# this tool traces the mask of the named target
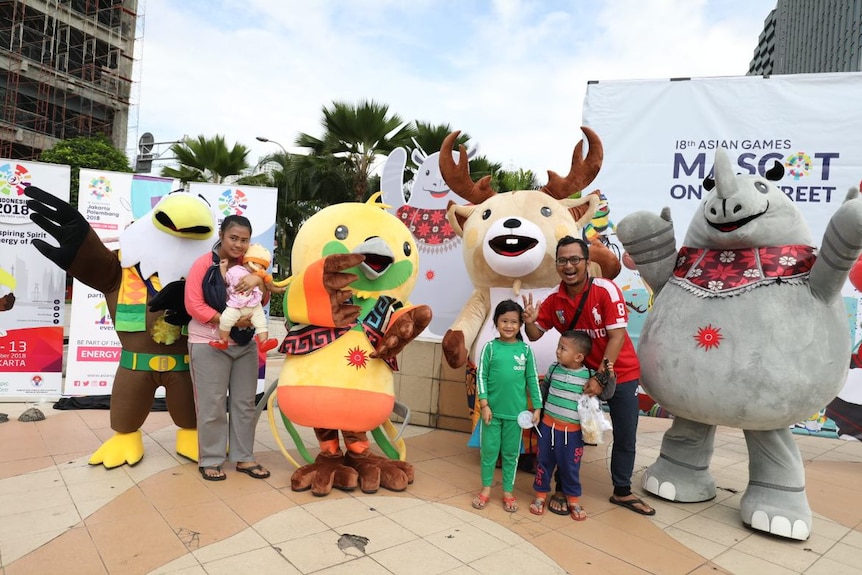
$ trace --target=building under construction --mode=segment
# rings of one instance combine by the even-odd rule
[[[0,147],[0,157],[16,159],[37,159],[42,151],[65,139],[103,134],[109,138],[117,149],[126,149],[138,0],[0,0]]]

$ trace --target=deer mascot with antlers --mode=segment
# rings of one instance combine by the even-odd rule
[[[486,342],[496,337],[491,311],[504,299],[521,300],[521,296],[531,295],[538,303],[560,284],[554,262],[557,241],[564,236],[581,237],[583,228],[593,218],[600,200],[598,191],[578,197],[597,175],[603,161],[603,147],[595,132],[583,127],[589,147],[587,157],[583,157],[583,141],[576,144],[569,173],[565,178],[549,170],[549,182],[540,190],[524,190],[498,194],[491,189],[489,175],[474,183],[470,177],[466,150],[462,145],[457,165],[451,151],[460,132],[451,133],[441,146],[440,167],[443,178],[451,190],[472,205],[450,204],[447,217],[453,229],[462,238],[464,261],[474,289],[464,308],[443,338],[443,353],[448,364],[455,369],[470,362],[467,378],[467,396],[475,427],[479,417],[475,407],[475,388],[473,372],[478,352]],[[620,271],[620,260],[597,239],[591,245],[591,275],[614,278]],[[556,339],[548,337],[532,344],[539,373],[544,373],[555,357]]]
[[[600,200],[598,192],[576,198],[594,179],[602,165],[603,151],[600,139],[591,129],[583,127],[589,146],[587,158],[583,157],[583,141],[576,145],[569,174],[563,177],[549,170],[549,182],[540,190],[524,190],[498,194],[491,189],[489,175],[474,183],[470,177],[466,149],[460,145],[460,158],[456,165],[451,149],[460,132],[449,134],[441,146],[440,167],[444,180],[451,190],[472,205],[450,204],[447,216],[452,227],[463,240],[463,258],[474,289],[463,310],[443,338],[443,350],[446,361],[453,368],[464,366],[470,354],[494,337],[490,311],[503,299],[520,300],[521,296],[532,293],[535,301],[541,301],[559,282],[554,263],[556,242],[563,236],[581,237],[581,231],[593,217]],[[608,248],[596,240],[591,247],[592,274],[612,278],[620,272],[620,262]],[[553,360],[554,341],[551,351],[537,357],[537,367],[541,373]]]

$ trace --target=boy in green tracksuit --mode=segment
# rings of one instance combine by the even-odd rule
[[[520,338],[520,331],[523,323],[521,306],[512,300],[504,300],[495,308],[494,321],[500,337],[488,342],[482,349],[477,372],[477,398],[481,411],[480,434],[482,491],[471,501],[474,508],[483,509],[489,500],[494,471],[498,457],[502,457],[503,508],[510,513],[518,509],[513,493],[517,462],[521,449],[522,431],[517,420],[519,413],[527,409],[527,396],[528,392],[534,408],[532,419],[533,426],[538,423],[542,404],[534,356],[530,347]]]

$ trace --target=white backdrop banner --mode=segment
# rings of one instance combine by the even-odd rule
[[[858,186],[862,175],[862,142],[855,127],[862,124],[862,108],[857,103],[862,95],[862,73],[847,73],[748,77],[705,78],[676,81],[623,81],[589,84],[583,110],[584,123],[597,131],[605,147],[604,165],[593,185],[603,189],[617,218],[640,209],[657,211],[669,205],[677,232],[684,232],[703,194],[702,181],[711,171],[716,147],[725,147],[739,173],[765,173],[776,160],[785,165],[785,175],[779,186],[802,210],[818,245],[825,226],[851,186]]]
[[[68,202],[71,169],[67,166],[18,160],[0,159],[0,399],[30,401],[36,396],[59,396],[62,388],[63,333],[65,294],[65,272],[41,255],[32,244],[33,239],[46,239],[47,234],[30,221],[24,191],[29,185],[37,186]]]
[[[598,82],[588,85],[583,110],[583,122],[595,130],[604,144],[604,165],[592,187],[599,187],[608,198],[612,221],[638,210],[658,212],[665,206],[670,207],[678,248],[704,193],[702,182],[711,173],[716,148],[725,148],[738,173],[763,174],[777,161],[784,165],[785,175],[777,185],[801,209],[810,228],[815,245],[819,246],[829,218],[838,208],[850,187],[859,186],[862,178],[862,142],[858,128],[862,123],[862,73],[776,75],[768,78],[754,76],[668,80]],[[649,294],[636,272],[625,267],[617,282],[625,289],[633,314],[631,328],[636,339],[643,321]],[[851,335],[857,347],[862,335],[857,314],[860,292],[848,282],[845,289]],[[850,381],[842,394],[849,394],[858,370],[851,370]]]

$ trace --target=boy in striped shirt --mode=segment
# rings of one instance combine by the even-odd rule
[[[561,334],[556,351],[557,361],[550,366],[542,384],[544,414],[539,427],[540,434],[534,484],[535,497],[530,506],[530,512],[537,515],[544,514],[546,499],[551,487],[555,467],[559,467],[561,483],[560,489],[566,497],[570,515],[574,520],[583,521],[588,517],[578,501],[582,491],[579,474],[584,445],[578,413],[578,402],[591,375],[583,360],[589,355],[592,345],[591,337],[586,332],[569,330]]]

